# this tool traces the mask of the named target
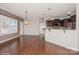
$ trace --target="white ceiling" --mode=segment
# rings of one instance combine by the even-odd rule
[[[77,13],[75,12],[76,10],[76,4],[74,3],[0,3],[0,8],[2,8],[14,14],[23,18],[25,17],[25,11],[27,10],[28,17],[42,17],[45,12],[45,15],[48,15],[48,8],[51,8],[51,13],[53,17],[64,17],[68,14],[66,13],[70,11],[72,14]]]

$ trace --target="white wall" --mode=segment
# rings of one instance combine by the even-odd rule
[[[50,42],[57,44],[61,46],[63,46],[70,49],[75,50],[79,50],[77,48],[78,46],[77,41],[78,43],[77,38],[78,40],[77,36],[78,38],[77,34],[77,30],[66,30],[65,34],[63,31],[64,30],[57,29],[59,30],[53,29],[55,30],[51,30],[50,32],[47,30],[46,29],[45,35],[45,39]]]
[[[20,35],[23,35],[23,23],[24,22],[20,21]]]
[[[39,32],[40,29],[39,24],[39,19],[37,18],[30,18],[29,20],[29,24],[25,25],[24,26],[24,35],[39,35],[40,30]]]
[[[76,11],[77,9],[76,13],[77,17],[76,16],[77,20],[77,26],[78,30],[77,28],[78,32],[77,34],[78,36],[78,51],[79,49],[79,3],[77,4],[76,5]]]

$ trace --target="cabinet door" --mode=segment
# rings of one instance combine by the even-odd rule
[[[46,20],[46,27],[50,27],[50,20]]]

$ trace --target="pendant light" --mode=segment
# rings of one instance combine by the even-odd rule
[[[70,10],[67,14],[67,16],[71,17],[71,13]]]
[[[48,20],[53,20],[53,18],[51,14],[51,8],[48,8],[48,12],[49,12],[47,19],[48,17]]]
[[[29,24],[29,20],[27,18],[27,11],[25,11],[26,14],[25,15],[24,24],[27,24],[25,25]]]

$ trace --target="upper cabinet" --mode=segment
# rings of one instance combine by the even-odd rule
[[[60,19],[48,20],[46,20],[46,27],[50,27],[56,29],[76,29],[76,15],[71,16],[70,18],[66,18],[62,20]]]

